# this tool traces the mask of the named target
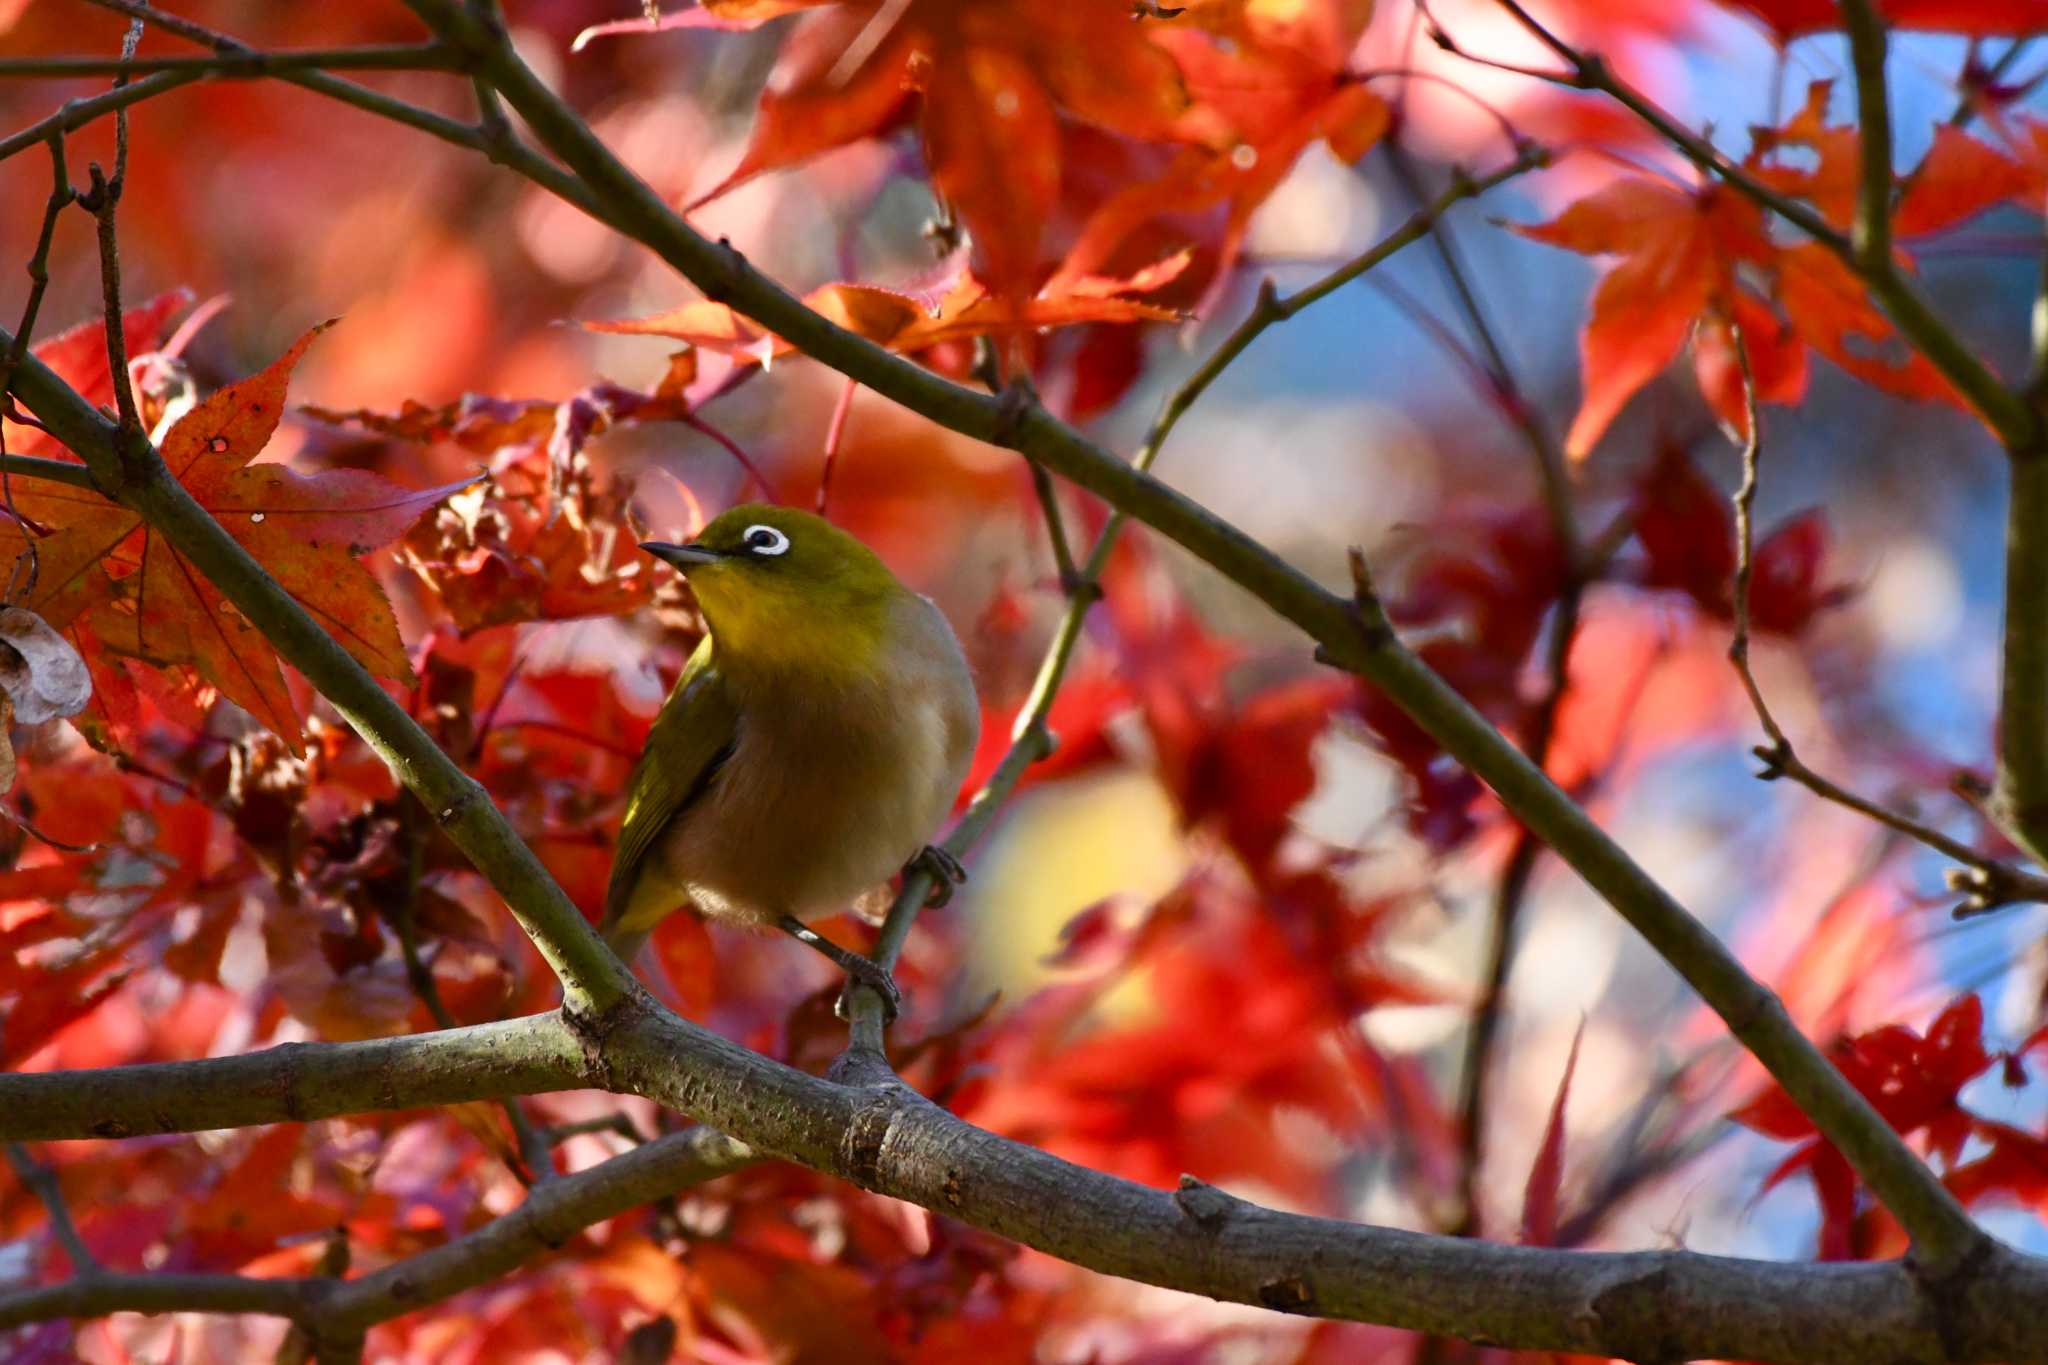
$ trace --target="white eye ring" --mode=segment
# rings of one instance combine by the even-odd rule
[[[778,556],[786,553],[790,548],[790,541],[787,535],[777,528],[764,524],[757,524],[747,528],[743,536],[743,544],[750,553],[762,556]]]

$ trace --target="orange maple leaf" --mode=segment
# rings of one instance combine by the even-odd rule
[[[933,187],[957,210],[971,234],[981,275],[999,292],[1022,298],[1035,285],[1041,235],[1062,183],[1060,115],[1131,137],[1154,141],[1186,136],[1189,99],[1175,63],[1132,18],[1127,0],[1072,0],[1053,6],[1022,0],[865,0],[837,5],[820,0],[705,0],[704,11],[724,19],[758,20],[799,9],[814,9],[791,35],[762,95],[754,133],[739,165],[705,200],[757,174],[887,131],[907,110],[910,95],[921,92],[918,117]]]
[[[1235,261],[1253,212],[1278,187],[1305,151],[1321,140],[1340,163],[1357,162],[1388,129],[1392,113],[1385,102],[1344,70],[1371,12],[1371,0],[1339,0],[1276,6],[1230,1],[1195,7],[1185,21],[1161,28],[1155,40],[1176,58],[1202,114],[1217,126],[1206,129],[1205,145],[1183,147],[1159,176],[1122,188],[1095,208],[1050,286],[1057,289],[1077,275],[1101,273],[1117,262],[1119,250],[1153,219],[1225,210],[1214,276],[1220,284]]]
[[[1596,286],[1581,343],[1584,393],[1565,443],[1573,458],[1584,458],[1631,396],[1669,365],[1709,307],[1733,308],[1736,268],[1744,262],[1767,265],[1774,255],[1756,207],[1723,186],[1689,190],[1646,178],[1617,181],[1572,205],[1552,223],[1519,227],[1522,234],[1585,254],[1618,254],[1621,258]]]
[[[161,443],[162,457],[174,476],[359,662],[377,674],[410,682],[412,674],[392,608],[375,579],[354,557],[396,538],[429,507],[470,481],[411,491],[368,471],[343,469],[305,476],[277,463],[251,464],[277,428],[291,371],[320,328],[314,328],[263,372],[217,391],[174,424]],[[83,489],[32,480],[15,482],[15,506],[35,532],[36,582],[25,603],[60,628],[69,627],[84,653],[108,650],[157,665],[187,667],[295,747],[301,742],[301,719],[271,646],[202,573],[136,512]]]
[[[805,296],[805,304],[834,322],[893,351],[913,354],[950,341],[985,335],[1021,334],[1076,324],[1182,320],[1182,313],[1129,297],[1163,287],[1185,270],[1190,254],[1184,251],[1126,278],[1080,277],[1020,300],[995,293],[972,274],[962,273],[931,309],[914,295],[876,286],[845,283],[827,284]],[[585,323],[590,330],[608,333],[666,336],[734,356],[744,363],[763,363],[795,352],[795,347],[722,304],[701,300],[646,318]]]

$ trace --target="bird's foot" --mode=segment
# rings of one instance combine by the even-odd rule
[[[835,1006],[835,1015],[843,1020],[851,1020],[850,995],[855,986],[865,986],[874,991],[882,1003],[884,1024],[893,1024],[899,1015],[902,1001],[902,993],[890,972],[866,957],[850,954],[840,964],[849,978],[848,988],[842,992]]]
[[[849,978],[852,984],[866,986],[875,992],[882,1002],[885,1023],[893,1023],[900,1013],[902,993],[888,970],[872,960],[844,948],[819,934],[791,916],[783,916],[778,923],[779,928],[833,961]],[[843,992],[835,1007],[835,1014],[842,1019],[850,1018],[848,994]]]
[[[949,903],[956,889],[968,879],[968,872],[956,857],[939,845],[927,845],[907,864],[906,871],[924,871],[934,879],[925,903],[927,908],[940,908]]]

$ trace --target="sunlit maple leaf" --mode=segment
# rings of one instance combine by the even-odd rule
[[[365,470],[338,470],[305,476],[275,463],[251,464],[277,427],[291,370],[320,329],[315,328],[263,372],[215,392],[175,424],[160,445],[172,475],[365,667],[383,676],[410,680],[411,673],[392,608],[371,574],[353,558],[395,538],[427,508],[464,484],[410,491]],[[119,653],[161,666],[184,664],[295,747],[300,743],[300,717],[271,645],[197,568],[135,512],[86,490],[37,481],[17,491],[17,507],[41,531],[36,542],[38,577],[26,603],[60,627],[84,618],[97,642]]]
[[[912,91],[921,94],[918,118],[934,188],[952,204],[970,231],[980,271],[998,293],[1021,298],[1035,288],[1040,239],[1061,181],[1060,115],[1152,141],[1177,136],[1189,105],[1175,62],[1132,19],[1125,0],[1075,0],[1051,7],[1020,0],[875,0],[839,5],[760,4],[752,0],[708,0],[705,11],[729,19],[756,19],[798,8],[817,8],[795,30],[761,100],[756,129],[741,162],[714,195],[749,177],[879,133],[892,123]]]
[[[1581,344],[1584,394],[1567,436],[1567,449],[1576,459],[1587,455],[1630,396],[1666,368],[1710,306],[1734,299],[1738,266],[1769,263],[1773,253],[1756,206],[1720,185],[1691,190],[1644,178],[1619,180],[1574,204],[1553,222],[1517,228],[1525,235],[1581,253],[1621,256],[1596,286]]]
[[[1958,225],[2002,200],[2028,198],[2034,180],[2027,168],[2006,153],[1947,123],[1935,127],[1933,144],[1919,166],[1911,173],[1895,214],[1894,229],[1900,237],[1920,236]]]
[[[1781,246],[1769,237],[1760,209],[1723,184],[1690,189],[1647,178],[1618,180],[1574,204],[1552,222],[1518,227],[1524,235],[1585,254],[1619,256],[1596,286],[1581,343],[1584,395],[1566,439],[1569,454],[1583,459],[1631,396],[1663,371],[1690,337],[1702,393],[1730,430],[1748,435],[1736,331],[1749,354],[1758,402],[1794,403],[1806,391],[1808,347],[1867,383],[1905,398],[1962,402],[1927,359],[1907,346],[1851,268],[1820,241]],[[1781,129],[1760,130],[1749,170],[1786,193],[1808,198],[1825,216],[1845,224],[1853,213],[1856,133],[1824,125],[1827,82],[1815,82],[1805,108]],[[1785,145],[1816,152],[1817,164],[1789,169],[1771,158]],[[1753,278],[1770,288],[1768,300],[1755,290]]]
[[[893,351],[915,355],[946,342],[979,336],[1021,336],[1052,328],[1080,324],[1181,320],[1182,313],[1133,298],[1164,286],[1184,270],[1189,257],[1184,251],[1124,279],[1081,277],[1060,282],[1029,298],[1018,301],[997,293],[973,275],[962,272],[931,307],[914,295],[876,286],[845,283],[827,284],[805,296],[805,304],[837,324]],[[728,353],[744,363],[761,363],[795,353],[795,347],[723,304],[703,300],[641,319],[588,322],[585,326],[597,332],[671,337],[704,349]]]
[[[1826,116],[1834,82],[1825,79],[1810,82],[1804,105],[1778,128],[1759,127],[1752,130],[1754,146],[1744,163],[1758,180],[1786,194],[1808,200],[1836,227],[1846,227],[1852,219],[1860,176],[1861,133],[1852,125],[1828,125]],[[1787,165],[1778,154],[1787,146],[1811,154],[1807,164]]]
[[[1940,399],[1964,407],[1964,402],[1922,353],[1908,348],[1886,316],[1871,301],[1864,285],[1841,259],[1819,243],[1809,242],[1782,249],[1777,256],[1777,297],[1791,323],[1810,346],[1849,373],[1878,388],[1903,397],[1924,400]]]
[[[1222,211],[1215,275],[1220,284],[1236,259],[1253,212],[1273,193],[1308,148],[1322,141],[1343,164],[1358,161],[1385,135],[1392,115],[1387,103],[1346,71],[1347,60],[1372,12],[1370,0],[1271,5],[1234,2],[1194,7],[1184,21],[1158,26],[1156,41],[1175,56],[1203,115],[1220,124],[1203,141],[1180,150],[1161,174],[1120,189],[1094,208],[1053,281],[1054,288],[1075,275],[1104,272],[1118,260],[1120,248],[1153,220]]]

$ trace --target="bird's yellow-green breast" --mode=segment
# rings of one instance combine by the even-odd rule
[[[687,576],[709,630],[657,718],[633,778],[606,906],[606,926],[615,943],[630,947],[663,916],[684,905],[708,916],[758,924],[830,914],[893,873],[929,840],[956,795],[974,748],[979,715],[969,671],[952,631],[933,603],[906,588],[865,544],[820,518],[792,509],[749,504],[721,513],[689,545],[647,547]]]

